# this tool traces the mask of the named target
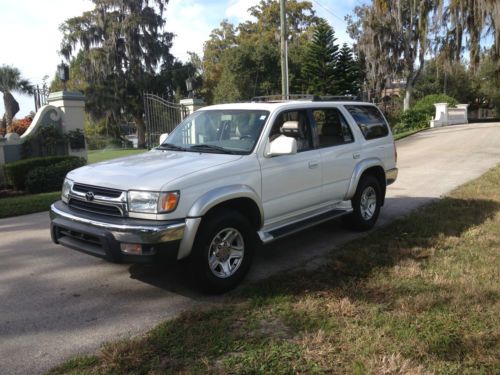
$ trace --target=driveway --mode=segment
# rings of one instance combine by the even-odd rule
[[[206,297],[193,292],[185,282],[180,269],[176,264],[157,266],[117,265],[52,244],[49,237],[47,212],[0,220],[0,374],[38,374],[74,355],[97,350],[104,342],[142,333],[161,321],[175,316],[180,312],[193,307],[222,303],[224,297]],[[462,125],[426,131],[397,142],[399,175],[397,182],[389,187],[386,201],[378,225],[384,225],[424,204],[445,194],[460,185],[479,176],[500,162],[500,123]],[[257,255],[247,282],[264,278],[278,271],[295,267],[319,264],[329,251],[360,235],[343,230],[335,220],[264,247]]]

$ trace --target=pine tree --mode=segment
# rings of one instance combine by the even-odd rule
[[[336,95],[356,95],[359,93],[361,85],[360,68],[358,62],[353,59],[352,50],[345,42],[339,52],[336,68]]]
[[[306,54],[305,61],[302,73],[305,87],[307,87],[307,92],[317,95],[324,95],[336,93],[336,81],[335,77],[336,71],[336,65],[338,57],[338,46],[335,42],[334,30],[325,20],[321,19],[316,27],[312,41],[308,46]]]

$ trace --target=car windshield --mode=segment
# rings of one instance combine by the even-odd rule
[[[242,154],[247,154],[252,151],[259,137],[263,127],[269,115],[269,111],[257,110],[201,110],[195,112],[180,123],[159,147],[159,149],[169,149],[181,151],[221,153]]]

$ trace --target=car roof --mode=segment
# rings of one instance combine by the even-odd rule
[[[364,105],[375,106],[371,103],[358,101],[315,101],[293,100],[288,101],[262,102],[252,102],[230,103],[213,105],[201,108],[200,111],[205,110],[259,110],[274,111],[278,109],[308,108],[321,107],[351,105]]]

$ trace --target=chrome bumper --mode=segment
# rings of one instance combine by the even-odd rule
[[[389,185],[395,182],[397,178],[398,174],[398,170],[397,168],[393,168],[393,169],[388,170],[385,172],[386,176],[386,185]]]
[[[76,213],[59,200],[52,205],[50,210],[51,226],[51,234],[54,242],[93,255],[118,260],[132,261],[153,256],[167,247],[173,258],[177,258],[177,254],[180,242],[184,236],[185,220],[180,220],[155,223],[148,220],[109,217],[103,218],[94,214]],[[123,243],[144,245],[144,249],[150,249],[143,255],[134,255],[122,253],[120,246]]]

